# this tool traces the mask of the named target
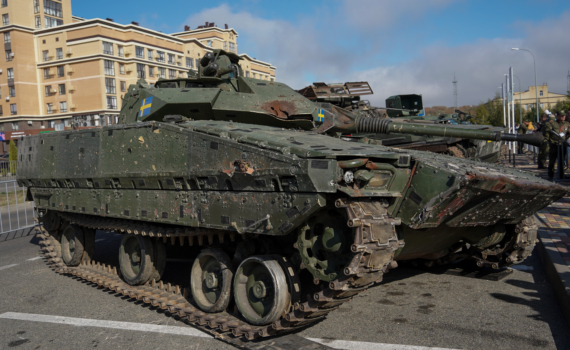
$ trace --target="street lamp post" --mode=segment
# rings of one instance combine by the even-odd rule
[[[523,120],[522,119],[522,96],[521,83],[519,78],[517,77],[519,76],[514,75],[514,77],[518,80],[519,84],[519,114],[520,124],[522,125]]]
[[[536,123],[539,123],[539,107],[538,98],[537,81],[536,64],[536,60],[534,55],[530,50],[522,48],[512,48],[512,50],[517,50],[515,51],[521,50],[529,52],[533,57],[534,66],[535,84],[536,104],[535,109],[536,107]]]

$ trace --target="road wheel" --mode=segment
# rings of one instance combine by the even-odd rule
[[[244,318],[254,325],[265,325],[270,324],[283,316],[289,304],[289,293],[285,274],[278,261],[275,257],[269,256],[253,256],[244,260],[238,268],[234,278],[234,296],[237,307]]]
[[[231,298],[231,291],[233,275],[233,267],[229,257],[221,249],[203,249],[194,262],[192,268],[190,280],[193,299],[201,310],[212,313],[224,311],[227,308]]]
[[[44,215],[42,220],[44,227],[47,231],[51,232],[55,231],[59,229],[61,225],[61,219],[59,215],[55,212],[50,210],[48,210]]]
[[[86,262],[90,262],[93,258],[94,257],[95,245],[95,238],[96,230],[91,228],[88,228],[84,227],[83,229],[85,237],[84,253],[82,259],[82,261]]]
[[[166,253],[165,244],[159,239],[153,239],[154,261],[154,270],[152,275],[150,279],[160,280],[165,268],[166,262]]]
[[[66,265],[71,266],[76,266],[80,264],[84,253],[85,241],[85,236],[83,231],[81,227],[72,224],[68,224],[64,230],[61,239],[61,248],[62,258]]]
[[[131,285],[140,285],[146,283],[150,278],[154,271],[154,266],[153,262],[154,258],[154,253],[153,244],[150,238],[148,237],[136,235],[125,235],[122,240],[119,251],[119,258],[120,268],[123,277],[126,282]]]

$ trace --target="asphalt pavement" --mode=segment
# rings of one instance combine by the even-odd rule
[[[382,349],[425,350],[429,348],[458,349],[570,349],[570,331],[547,279],[541,262],[536,252],[507,277],[498,281],[448,275],[439,270],[425,270],[403,265],[386,275],[384,282],[361,294],[319,323],[296,334],[339,349]],[[198,330],[159,311],[69,277],[57,274],[48,268],[40,255],[37,237],[22,235],[0,241],[0,349],[73,349],[86,348],[109,349],[234,349],[229,345],[214,339]],[[102,262],[115,262],[120,236],[108,233],[98,232],[96,259]],[[183,279],[188,275],[191,260],[180,259],[166,263],[169,273]]]

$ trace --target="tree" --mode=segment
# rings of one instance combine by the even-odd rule
[[[16,173],[17,157],[17,148],[14,142],[14,140],[10,140],[9,147],[9,163],[10,173],[14,174]]]

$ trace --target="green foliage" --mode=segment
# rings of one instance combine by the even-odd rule
[[[14,161],[17,160],[17,148],[13,140],[10,140],[9,145],[9,159],[10,161]]]
[[[10,140],[9,147],[9,163],[10,173],[14,174],[16,173],[17,159],[17,148],[13,140]]]
[[[477,124],[484,125],[503,126],[503,113],[502,102],[499,94],[496,94],[495,99],[488,99],[487,102],[483,102],[476,106],[473,121]]]

